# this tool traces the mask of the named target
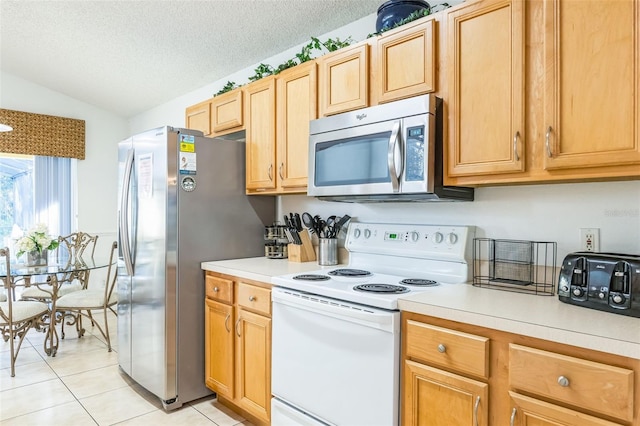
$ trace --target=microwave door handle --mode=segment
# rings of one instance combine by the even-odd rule
[[[388,154],[387,161],[389,174],[391,178],[392,188],[393,192],[395,193],[399,192],[399,174],[396,169],[396,150],[398,146],[401,122],[397,120],[394,124],[389,141],[388,150]]]

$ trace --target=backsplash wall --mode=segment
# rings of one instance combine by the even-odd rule
[[[531,240],[540,241],[554,241],[558,243],[558,262],[562,260],[567,253],[579,250],[579,228],[600,228],[600,251],[640,254],[640,181],[621,182],[606,182],[508,186],[475,188],[475,201],[471,202],[393,203],[356,204],[321,201],[315,198],[302,195],[289,195],[279,197],[277,218],[282,217],[283,213],[307,211],[313,215],[318,214],[322,216],[347,214],[362,222],[372,221],[404,223],[473,225],[477,227],[476,236],[481,237]]]

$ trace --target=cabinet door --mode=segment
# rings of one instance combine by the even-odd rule
[[[210,122],[210,117],[211,105],[210,100],[197,104],[186,108],[185,117],[185,127],[189,129],[200,130],[206,136],[210,135],[211,131]]]
[[[376,61],[375,89],[377,96],[377,101],[381,103],[405,98],[435,91],[436,81],[436,59],[435,32],[437,23],[434,19],[430,19],[420,25],[381,36],[377,39],[376,48],[377,52]]]
[[[236,344],[237,370],[236,374],[237,386],[237,399],[240,407],[259,418],[268,422],[270,418],[271,378],[271,318],[255,314],[238,308],[238,317],[236,325]]]
[[[234,359],[233,310],[233,306],[206,299],[205,316],[205,382],[208,387],[221,395],[229,398],[233,398],[234,386]]]
[[[489,393],[487,384],[407,360],[404,369],[403,426],[432,426],[445,425],[468,426],[488,426]]]
[[[246,101],[245,109],[246,129],[246,187],[248,193],[268,190],[276,188],[275,167],[276,154],[275,135],[275,122],[276,106],[275,77],[269,76],[245,87]]]
[[[369,46],[366,42],[357,45],[344,48],[318,58],[319,78],[320,116],[325,116],[367,107],[369,100],[368,96]]]
[[[448,176],[466,176],[522,172],[525,165],[524,150],[524,5],[522,0],[484,0],[456,10],[448,14],[448,46],[451,51],[448,65],[450,130],[448,149]]]
[[[607,421],[572,410],[548,403],[513,392],[509,392],[511,403],[511,426],[621,426],[621,424]]]
[[[316,70],[316,62],[310,61],[294,68],[283,72],[277,77],[277,118],[278,122],[277,141],[278,189],[289,192],[296,191],[306,193],[308,170],[309,121],[317,118],[317,104],[316,95],[317,91]]]
[[[212,133],[217,134],[240,130],[242,129],[243,121],[243,93],[242,89],[236,89],[234,90],[214,97],[211,102],[211,121]]]
[[[545,117],[546,143],[544,156],[546,169],[579,168],[609,165],[640,164],[640,30],[640,2],[631,0],[605,2],[598,0],[569,1],[565,0],[550,0],[544,2],[545,28]]]

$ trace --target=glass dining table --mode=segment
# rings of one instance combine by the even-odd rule
[[[63,285],[70,283],[93,270],[110,267],[110,260],[108,255],[103,256],[93,255],[95,256],[70,258],[69,256],[49,257],[47,265],[41,266],[29,266],[23,263],[10,263],[11,275],[15,284],[15,288],[23,288],[35,286],[48,295],[49,311],[48,318],[43,319],[41,331],[45,332],[44,348],[46,355],[55,356],[57,352],[59,341],[58,333],[55,326],[64,320],[64,313],[56,312],[56,302],[60,296],[60,290]],[[0,268],[0,279],[8,276],[4,263]],[[7,297],[14,297],[10,293]],[[116,262],[115,258],[112,262]]]

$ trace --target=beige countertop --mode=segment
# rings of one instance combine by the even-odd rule
[[[542,296],[475,287],[469,284],[444,284],[422,292],[400,298],[398,304],[402,310],[538,338],[604,352],[640,359],[640,318],[634,318],[561,303],[556,296]],[[324,268],[331,269],[336,266],[322,267],[315,262],[296,263],[283,259],[258,258],[252,258],[205,262],[201,264],[202,269],[269,283],[272,276],[307,272]]]

